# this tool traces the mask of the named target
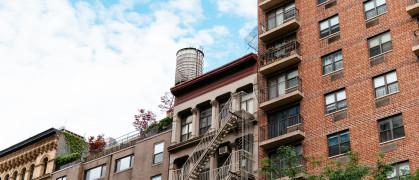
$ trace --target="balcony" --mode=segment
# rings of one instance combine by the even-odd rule
[[[263,89],[260,90],[259,102],[260,102],[259,108],[260,108],[265,111],[267,111],[287,104],[293,102],[300,100],[304,97],[301,86],[301,81],[302,80],[297,77],[295,77],[295,78],[284,81],[286,82],[281,82],[277,84],[272,85],[267,88]]]
[[[299,28],[300,27],[298,11],[297,9],[293,8],[294,9],[286,10],[285,12],[277,14],[276,16],[270,18],[266,21],[260,23],[262,31],[262,32],[259,36],[259,37],[262,41],[266,42],[282,35],[284,35]]]
[[[408,0],[409,6],[407,7],[406,8],[407,13],[411,15],[412,16],[418,15],[419,13],[419,0]]]
[[[265,149],[269,149],[275,147],[299,140],[304,139],[305,135],[303,131],[303,119],[300,114],[295,116],[290,117],[270,124],[266,126],[260,127],[259,140],[259,146]]]
[[[298,63],[300,62],[302,58],[300,54],[300,46],[298,42],[295,41],[278,47],[271,48],[264,52],[259,55],[259,60],[260,66],[259,72],[263,75],[267,75],[285,68]]]
[[[415,43],[413,47],[412,46],[412,50],[416,55],[417,56],[419,57],[419,30],[417,30],[413,32],[414,36],[414,41]]]
[[[261,1],[258,6],[264,11],[265,11],[275,6],[276,5],[277,5],[286,1],[287,0],[261,0]]]

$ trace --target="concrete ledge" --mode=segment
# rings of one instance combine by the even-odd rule
[[[411,15],[411,16],[415,16],[415,15],[419,14],[419,3],[418,3],[411,5],[406,8],[407,13]]]
[[[414,52],[416,56],[419,56],[419,45],[416,45],[412,47],[412,51]]]
[[[273,38],[278,37],[294,30],[299,28],[300,27],[300,23],[294,18],[295,19],[290,20],[287,22],[272,29],[267,31],[267,32],[261,34],[259,37],[262,41],[266,42],[273,39]]]
[[[290,132],[286,134],[281,135],[273,138],[262,141],[259,144],[259,146],[265,149],[267,149],[282,145],[305,138],[305,134],[304,132],[300,130],[295,130],[297,131]]]
[[[294,91],[281,96],[275,98],[262,103],[261,103],[259,107],[263,110],[265,111],[273,109],[287,104],[293,102],[300,100],[304,97],[304,94],[300,91],[298,90],[296,90]]]
[[[264,1],[260,2],[258,6],[264,11],[269,10],[267,9],[271,8],[276,5],[282,3],[286,1],[287,0],[262,0]]]
[[[267,65],[260,68],[259,72],[263,75],[267,75],[275,72],[279,70],[290,66],[296,64],[300,62],[302,58],[300,55],[296,54],[293,54],[289,56],[284,58],[279,59],[272,63]]]

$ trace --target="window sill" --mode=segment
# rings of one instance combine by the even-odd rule
[[[385,54],[393,51],[393,49],[388,51],[387,51],[377,55],[369,58],[370,60],[376,58]]]
[[[332,0],[328,0],[320,4],[317,4],[317,7],[319,7],[329,2],[330,1]]]
[[[319,39],[321,40],[319,41],[326,39],[327,39],[334,36],[341,33],[339,32],[341,31],[334,33],[329,35]]]
[[[369,19],[365,20],[365,22],[371,21],[383,15],[387,14],[387,10],[386,12],[379,15],[377,15]],[[364,14],[365,16],[365,11]]]
[[[164,161],[157,163],[156,164],[152,164],[152,167],[159,165],[161,165],[163,162]]]
[[[339,157],[345,156],[345,153],[347,152],[340,154],[329,157],[327,158],[330,159],[331,159]]]
[[[123,170],[117,171],[119,172],[114,172],[114,174],[118,174],[129,170],[133,169],[133,167],[128,168]]]
[[[406,136],[395,139],[384,142],[380,143],[380,145],[382,145],[396,141],[406,138],[404,137]]]
[[[348,109],[346,108],[344,109],[330,113],[325,115],[326,116],[332,115],[340,112],[345,111]]]
[[[343,67],[342,69],[337,70],[329,73],[327,74],[321,75],[324,77],[338,72],[343,71]]]
[[[400,92],[398,91],[395,92],[390,94],[387,94],[387,95],[377,98],[374,99],[375,101],[385,98],[394,94],[396,94]]]

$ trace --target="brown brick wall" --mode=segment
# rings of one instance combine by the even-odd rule
[[[406,11],[408,4],[406,0],[387,0],[387,13],[379,16],[379,24],[366,29],[363,6],[364,0],[337,0],[337,5],[327,9],[322,5],[317,6],[317,0],[296,0],[296,7],[299,11],[301,27],[297,31],[297,39],[301,45],[301,54],[303,58],[299,66],[299,75],[302,80],[304,97],[301,103],[301,112],[304,119],[305,139],[303,143],[303,151],[306,156],[311,155],[328,157],[327,135],[343,130],[349,129],[352,151],[360,152],[362,161],[369,164],[374,164],[376,155],[380,150],[380,146],[377,120],[402,112],[405,132],[405,138],[395,141],[398,149],[386,153],[387,157],[398,161],[409,160],[411,169],[415,170],[419,168],[419,85],[419,61],[412,51],[414,44],[413,31],[418,29],[418,23],[416,18],[412,18]],[[392,70],[396,70],[399,86],[399,92],[388,96],[392,103],[376,109],[372,77]],[[367,38],[378,34],[390,30],[392,40],[393,50],[384,54],[386,61],[371,67],[367,42]],[[348,117],[337,121],[333,121],[333,115],[325,115],[324,94],[344,87],[346,89]],[[323,76],[321,57],[342,48],[344,77],[331,82],[331,74]],[[336,14],[339,14],[340,33],[341,39],[329,44],[326,39],[320,39],[318,22]],[[260,112],[259,125],[267,124],[266,114]],[[265,19],[263,12],[259,8],[259,23]],[[259,41],[259,51],[263,52],[264,46],[263,42]],[[266,151],[260,150],[260,158],[266,157]],[[259,84],[261,84],[263,79],[259,77]]]

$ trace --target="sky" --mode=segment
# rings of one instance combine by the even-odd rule
[[[157,114],[157,120],[165,117],[157,107],[160,103],[160,97],[174,85],[176,52],[183,47],[202,47],[205,55],[204,73],[238,58],[253,51],[244,43],[244,38],[257,24],[257,0],[251,0],[36,0],[0,0],[0,55],[0,150],[4,149],[52,127],[57,128],[63,127],[85,137],[101,134],[115,138],[136,130],[132,125],[139,108],[149,109]]]

